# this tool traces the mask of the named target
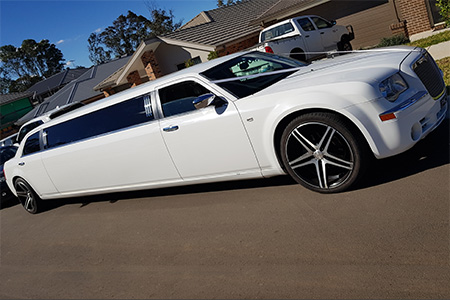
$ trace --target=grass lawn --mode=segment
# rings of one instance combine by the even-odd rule
[[[432,45],[438,44],[442,42],[449,41],[450,39],[450,30],[448,30],[438,34],[422,39],[410,43],[407,45],[414,46],[418,46],[424,48],[426,48]],[[449,86],[450,88],[450,57],[447,57],[436,61],[441,70],[444,72],[444,80],[448,88]]]
[[[409,43],[408,44],[408,45],[413,46],[417,46],[422,48],[426,48],[432,45],[438,44],[442,42],[449,41],[450,39],[450,30],[447,30],[432,36],[425,38]]]
[[[444,80],[448,88],[449,86],[450,88],[450,57],[447,57],[436,61],[439,67],[444,73]]]

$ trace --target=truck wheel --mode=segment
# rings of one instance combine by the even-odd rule
[[[290,56],[291,58],[304,62],[306,62],[306,56],[303,50],[298,48],[291,50]]]
[[[318,112],[303,115],[293,120],[285,129],[281,139],[280,150],[282,161],[288,174],[299,183],[307,188],[317,192],[324,193],[342,192],[355,183],[361,176],[367,161],[367,147],[360,134],[353,131],[348,126],[339,116],[331,113]]]
[[[352,51],[353,49],[351,44],[350,41],[344,40],[339,43],[339,49],[337,50],[342,51]]]

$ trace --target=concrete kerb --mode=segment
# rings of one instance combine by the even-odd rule
[[[430,46],[426,48],[427,50],[432,56],[435,60],[438,60],[446,57],[450,57],[450,41],[447,41],[445,42]]]

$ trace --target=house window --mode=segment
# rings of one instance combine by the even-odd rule
[[[180,70],[181,70],[194,65],[199,64],[202,62],[199,56],[192,58],[182,63],[177,65],[177,69]]]
[[[440,9],[436,6],[437,0],[426,0],[429,17],[431,25],[431,26],[435,26],[435,25],[444,21],[442,16],[439,13]]]

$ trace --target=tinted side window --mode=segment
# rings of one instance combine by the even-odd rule
[[[331,28],[333,25],[329,22],[321,18],[317,17],[312,17],[312,18],[318,29]]]
[[[211,92],[205,88],[201,85],[193,81],[187,81],[166,87],[159,90],[159,95],[164,115],[166,117],[190,111],[195,110],[193,102],[198,96],[209,93]]]
[[[154,119],[149,96],[147,95],[122,102],[90,113],[53,126],[46,129],[46,140],[47,148],[51,148],[85,139],[104,134],[147,122]]]
[[[301,18],[303,19],[298,19],[296,20],[299,25],[305,31],[311,31],[315,30],[314,26],[308,18]]]
[[[37,132],[29,137],[26,141],[24,147],[22,155],[27,155],[40,151],[40,145],[39,136],[39,132]]]
[[[262,41],[264,41],[272,39],[294,31],[294,29],[291,23],[286,23],[266,31],[262,33]]]
[[[33,129],[44,123],[42,120],[41,120],[34,122],[27,125],[21,128],[20,132],[19,133],[17,138],[17,142],[20,143],[27,133],[31,131]]]

